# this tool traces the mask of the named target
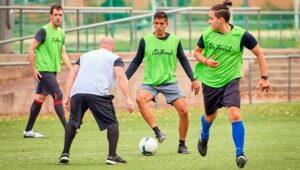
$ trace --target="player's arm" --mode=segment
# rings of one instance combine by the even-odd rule
[[[116,76],[118,83],[126,99],[127,107],[127,109],[130,113],[134,111],[134,104],[131,98],[130,93],[128,81],[127,77],[124,70],[124,63],[120,58],[116,60],[114,64],[114,72]]]
[[[187,76],[188,76],[192,83],[191,88],[192,92],[193,90],[196,96],[197,95],[199,91],[200,87],[199,83],[198,82],[194,77],[194,75],[189,62],[186,56],[185,55],[182,47],[181,42],[178,43],[177,52],[177,57],[181,64]]]
[[[202,35],[199,40],[197,44],[197,46],[195,50],[194,51],[194,57],[197,61],[202,63],[207,66],[210,67],[214,68],[218,66],[219,62],[214,60],[213,57],[215,56],[211,56],[207,58],[208,57],[203,56],[202,52],[205,47],[203,39],[203,35]]]
[[[126,75],[128,79],[130,79],[134,73],[135,73],[139,66],[142,62],[144,57],[145,49],[145,43],[144,39],[141,39],[139,45],[136,55],[130,64],[126,71]]]
[[[260,87],[262,88],[262,92],[263,91],[269,92],[267,91],[272,90],[271,83],[269,81],[267,71],[267,67],[264,55],[259,45],[257,43],[256,47],[251,50],[252,52],[257,58],[260,70],[261,77],[259,82],[258,84],[258,88]]]
[[[73,66],[69,72],[68,79],[67,77],[66,85],[64,101],[63,104],[64,102],[64,107],[69,110],[70,110],[70,92],[76,78],[80,68],[80,59],[78,59],[74,66]]]
[[[33,76],[34,80],[39,81],[39,80],[41,77],[40,73],[36,70],[35,63],[35,50],[39,45],[40,43],[35,39],[33,39],[29,47],[28,52],[28,60],[30,64],[30,70],[31,68],[32,78]]]
[[[35,35],[34,39],[32,41],[28,49],[28,60],[30,64],[31,72],[34,79],[34,80],[39,81],[39,80],[42,76],[41,75],[36,69],[35,61],[36,61],[35,53],[35,49],[42,43],[43,43],[46,37],[46,32],[44,28],[41,28]]]
[[[261,87],[263,92],[265,89],[267,93],[271,88],[272,90],[271,85],[268,79],[267,69],[267,65],[265,59],[265,57],[262,51],[262,50],[256,40],[250,33],[246,31],[243,36],[241,42],[241,46],[244,46],[250,50],[257,58],[260,70],[261,79],[260,80],[258,84],[257,88]]]
[[[63,60],[67,67],[70,69],[72,68],[72,65],[70,60],[66,52],[66,50],[65,45],[62,46],[61,55]]]

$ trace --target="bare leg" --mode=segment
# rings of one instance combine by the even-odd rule
[[[156,121],[154,117],[151,113],[148,105],[147,105],[149,101],[151,101],[153,99],[153,95],[147,91],[145,90],[140,90],[137,92],[136,101],[138,105],[139,109],[139,110],[144,119],[152,129],[153,127],[157,126],[157,125]]]

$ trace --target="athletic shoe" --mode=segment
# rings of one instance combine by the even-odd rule
[[[239,155],[241,156],[236,157],[236,162],[238,167],[240,168],[244,168],[245,164],[247,163],[247,159],[245,155],[244,157],[244,154]]]
[[[165,136],[162,132],[158,132],[156,135],[156,139],[157,138],[159,143],[161,143],[165,140]]]
[[[33,130],[29,130],[31,131],[25,131],[23,132],[24,138],[43,138],[44,136],[45,135],[36,132]]]
[[[121,164],[125,164],[128,162],[120,157],[121,156],[115,155],[117,156],[108,156],[106,161],[104,162],[107,164],[112,165]]]
[[[67,153],[62,153],[59,159],[59,163],[65,164],[69,163],[69,154]]]
[[[178,153],[183,154],[190,154],[190,152],[186,146],[184,145],[179,145],[178,149]]]
[[[202,140],[201,137],[198,141],[198,143],[197,147],[199,152],[201,156],[205,156],[207,153],[207,146],[208,140]]]

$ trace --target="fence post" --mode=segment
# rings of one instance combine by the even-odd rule
[[[79,30],[77,30],[77,52],[79,52],[80,46],[80,37]],[[77,26],[78,28],[80,24],[78,23],[80,22],[79,19],[80,21],[79,16],[79,9],[76,9],[76,14]]]
[[[108,36],[108,25],[106,23],[105,28],[105,36]]]
[[[174,34],[177,35],[177,13],[174,13]]]
[[[20,19],[19,24],[19,33],[20,37],[23,37],[23,30],[22,32],[23,28],[23,23],[22,25],[23,21],[23,18],[22,20],[23,16],[23,11],[24,10],[20,9],[20,12],[19,21]],[[21,40],[20,43],[20,54],[24,53],[23,52],[23,40]]]
[[[283,30],[282,21],[282,16],[283,15],[279,14],[279,22],[280,36],[280,40],[279,44],[282,49],[283,46],[283,42],[282,44],[283,38],[283,32],[282,28]]]
[[[258,17],[257,15],[258,19],[258,23],[257,25],[258,33],[258,42],[261,43],[261,31],[260,27],[261,23],[261,12],[262,11],[258,10]]]
[[[134,33],[133,28],[134,30],[133,26],[133,22],[131,19],[130,24],[130,48],[132,51],[133,47],[133,31]],[[133,9],[130,9],[130,17],[133,16]]]

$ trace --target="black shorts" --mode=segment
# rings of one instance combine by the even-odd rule
[[[236,107],[240,107],[240,95],[239,82],[239,78],[231,81],[227,84],[224,86],[220,88],[216,88],[210,87],[202,83],[203,92],[203,96],[205,108],[205,113],[206,115],[210,115],[216,112],[218,108],[225,107],[230,107],[234,106]]]
[[[89,109],[90,109],[97,123],[99,128],[101,131],[111,127],[111,126],[118,125],[118,121],[117,120],[115,110],[112,101],[113,97],[112,95],[104,96],[99,96],[91,94],[77,94],[71,97],[71,110],[70,114],[69,123],[73,124],[76,128],[79,128],[82,122],[83,117],[88,108]]]
[[[56,94],[62,94],[61,89],[60,91],[59,85],[56,78],[56,73],[54,72],[40,72],[42,78],[39,79],[41,80],[37,83],[36,90],[36,94],[42,94],[46,95],[51,94],[51,95]]]

